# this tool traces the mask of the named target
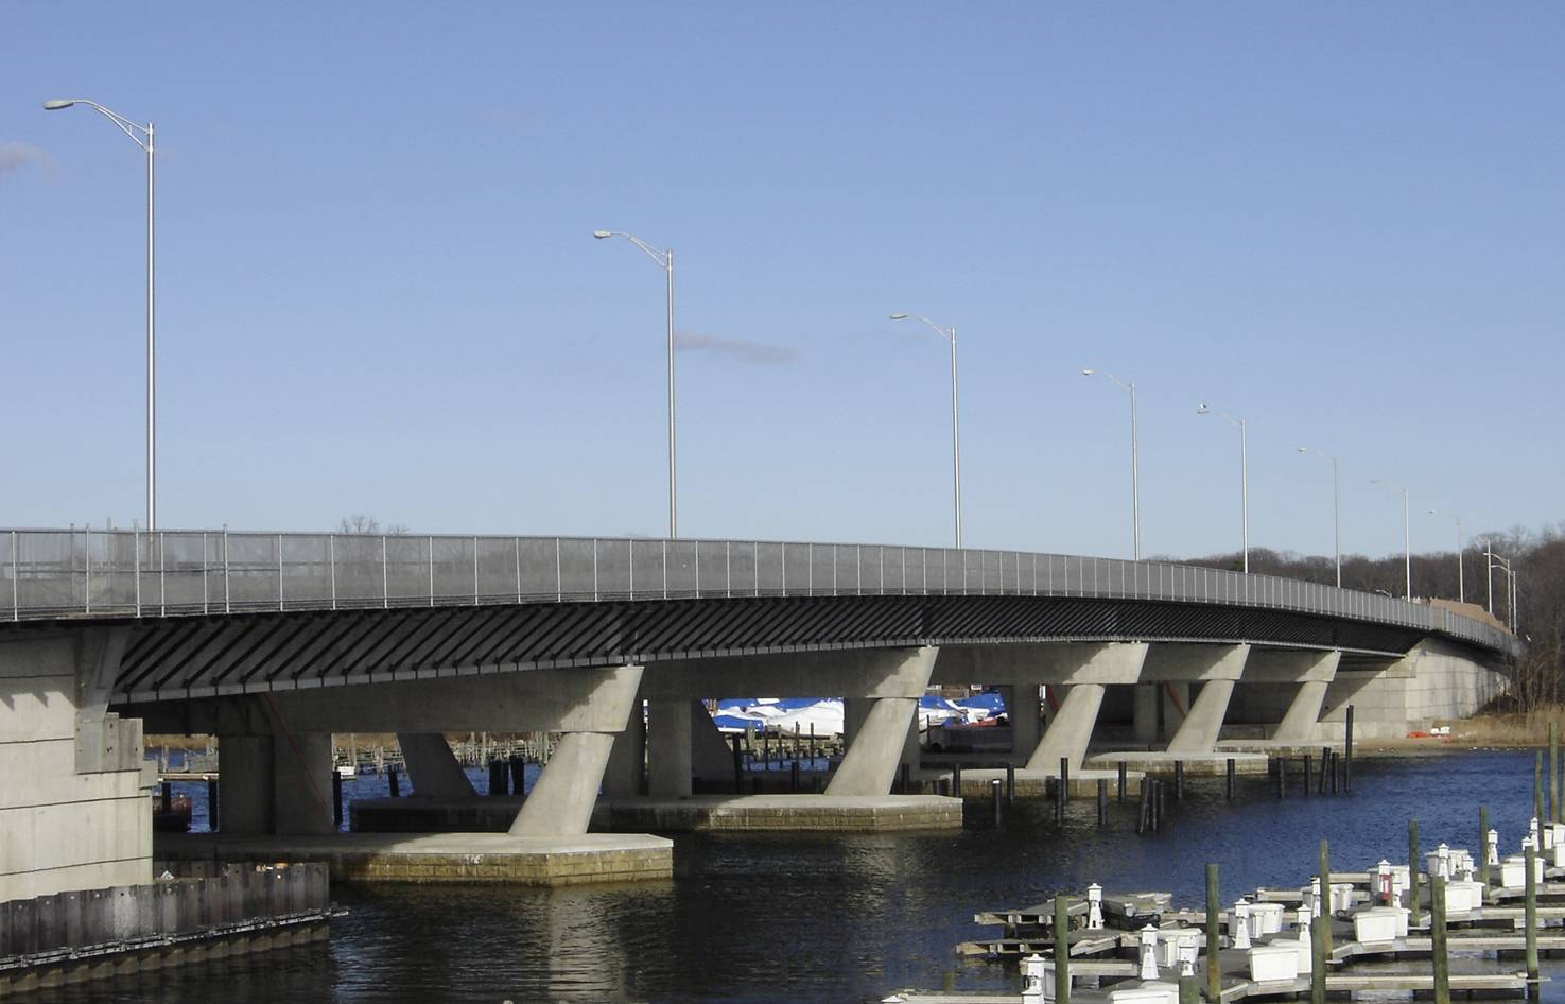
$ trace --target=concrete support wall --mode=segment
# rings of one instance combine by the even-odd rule
[[[271,736],[231,736],[219,736],[220,804],[220,831],[232,835],[256,835],[273,833],[275,828],[274,771],[275,767],[274,740]]]
[[[1309,680],[1299,684],[1298,691],[1289,705],[1272,737],[1278,741],[1297,742],[1307,742],[1319,738],[1317,725],[1329,684],[1322,680]]]
[[[438,732],[421,733],[398,733],[397,737],[414,795],[443,800],[477,797],[471,781],[453,753],[444,735]]]
[[[1042,734],[1038,686],[1024,684],[1001,687],[1006,704],[1008,720],[1012,729],[1012,762],[1023,763],[1036,750]]]
[[[648,792],[653,798],[676,798],[692,795],[693,758],[692,753],[692,706],[689,698],[668,700],[653,700],[648,703],[647,729]]]
[[[636,701],[624,730],[615,736],[609,760],[605,770],[603,789],[606,796],[617,798],[635,797],[646,794],[646,768],[647,746],[646,723],[640,701]]]
[[[140,722],[106,713],[107,690],[125,640],[113,634],[124,629],[97,628],[0,643],[0,902],[74,890],[151,882],[151,801],[142,784]]]
[[[1339,739],[1343,736],[1346,705],[1355,705],[1355,738],[1397,738],[1409,732],[1468,717],[1504,690],[1505,678],[1474,660],[1466,650],[1447,641],[1427,640],[1418,644],[1403,658],[1377,672],[1349,668],[1345,662],[1327,689],[1320,726],[1324,738]]]
[[[1136,744],[1150,747],[1157,742],[1160,734],[1160,686],[1156,683],[1139,683],[1134,686],[1133,727],[1134,740]]]
[[[274,741],[274,811],[275,833],[289,835],[316,835],[335,831],[331,793],[332,750],[330,733],[300,733]]]

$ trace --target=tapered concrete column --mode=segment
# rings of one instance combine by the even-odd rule
[[[1168,752],[1208,753],[1214,748],[1233,693],[1234,682],[1242,677],[1252,648],[1247,644],[1229,645],[1180,644],[1155,646],[1148,660],[1148,669],[1166,678],[1176,674],[1182,678],[1202,680],[1201,690],[1193,703],[1187,703],[1187,712],[1170,742]],[[1188,701],[1189,683],[1180,683],[1185,695]]]
[[[1162,706],[1162,738],[1171,739],[1183,722],[1190,708],[1190,689],[1188,681],[1163,679],[1158,683]]]
[[[899,766],[907,756],[910,724],[914,722],[919,699],[927,685],[940,649],[928,647],[863,653],[861,694],[847,696],[845,700],[845,734],[848,750],[827,788],[825,794],[843,796],[889,794]]]
[[[1067,758],[1071,770],[1079,770],[1088,747],[1106,689],[1104,684],[1081,683],[1070,686],[1055,719],[1027,763],[1027,769],[1039,771],[1058,771],[1059,759]]]
[[[1273,736],[1274,740],[1289,742],[1306,742],[1317,738],[1317,727],[1329,683],[1321,680],[1309,680],[1300,684],[1300,688],[1284,715],[1283,719]]]
[[[1160,730],[1159,715],[1159,696],[1160,686],[1156,683],[1142,683],[1134,686],[1133,726],[1134,741],[1139,745],[1151,746],[1157,743]]]
[[[687,699],[653,700],[648,703],[647,737],[648,791],[653,798],[677,798],[692,795],[692,702]]]
[[[634,797],[645,794],[647,745],[646,724],[641,709],[641,702],[637,701],[624,730],[615,737],[603,781],[604,795],[615,798]]]
[[[246,835],[270,834],[274,832],[274,769],[273,738],[269,736],[230,736],[219,736],[220,802],[220,829],[223,834]]]
[[[1214,679],[1204,683],[1188,714],[1169,744],[1168,752],[1211,752],[1214,748],[1234,689],[1234,680]]]
[[[466,773],[456,759],[445,736],[439,732],[396,733],[414,795],[437,799],[456,799],[476,797],[476,793]]]
[[[551,758],[539,776],[509,831],[512,835],[562,837],[577,836],[586,833],[615,738],[615,733],[573,732],[562,735]]]
[[[274,811],[275,833],[286,835],[310,835],[336,832],[331,797],[332,746],[330,733],[297,733],[274,738]]]
[[[836,773],[825,791],[829,795],[888,795],[905,750],[909,724],[917,708],[918,698],[883,697],[873,700]]]

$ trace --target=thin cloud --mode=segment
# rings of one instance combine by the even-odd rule
[[[700,351],[728,357],[753,365],[779,365],[791,362],[798,356],[794,348],[738,339],[729,339],[701,334],[684,332],[676,334],[675,342],[678,349],[689,351]]]
[[[30,144],[18,141],[0,142],[0,177],[16,172],[25,167],[32,166],[51,174],[54,167],[54,160],[46,151]]]

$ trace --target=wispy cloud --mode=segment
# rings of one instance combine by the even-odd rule
[[[0,178],[31,165],[46,172],[53,172],[54,160],[46,151],[30,144],[18,141],[0,142]]]
[[[689,332],[676,333],[676,348],[688,351],[701,351],[729,357],[753,365],[779,365],[791,362],[798,356],[794,348],[738,339],[730,339]]]

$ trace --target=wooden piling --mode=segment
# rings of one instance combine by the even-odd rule
[[[1054,899],[1055,975],[1055,1004],[1069,1004],[1071,984],[1069,973],[1069,923],[1066,897],[1061,893],[1057,893]]]
[[[1431,909],[1430,913],[1431,955],[1433,970],[1433,1001],[1437,1004],[1450,1004],[1449,981],[1449,957],[1447,943],[1445,900],[1445,888],[1446,880],[1438,875],[1431,875]]]
[[[340,829],[343,822],[343,779],[341,773],[334,768],[332,772],[331,781],[332,792],[334,825]]]
[[[1015,795],[1015,764],[1007,764],[1006,768],[1005,783],[1005,797],[1007,804],[1013,803]]]
[[[1122,760],[1117,762],[1117,801],[1124,801],[1127,793],[1127,762]]]
[[[400,796],[399,775],[398,769],[393,765],[387,765],[385,769],[389,796],[395,798]]]
[[[1325,1004],[1326,946],[1324,933],[1329,925],[1324,916],[1310,918],[1311,945],[1310,1000],[1312,1004]]]
[[[1276,775],[1277,781],[1277,794],[1279,798],[1286,798],[1286,789],[1287,757],[1281,757],[1276,761],[1277,767]]]
[[[1331,752],[1330,748],[1323,746],[1321,751],[1320,760],[1320,769],[1318,772],[1318,787],[1317,794],[1324,795],[1327,793],[1327,767],[1330,758]]]
[[[1056,818],[1057,822],[1063,822],[1065,817],[1065,806],[1068,799],[1069,781],[1069,760],[1062,756],[1059,760],[1059,769],[1058,784],[1056,794]]]
[[[1200,1004],[1201,994],[1200,979],[1195,975],[1188,976],[1180,975],[1178,979],[1178,998],[1179,1004]]]
[[[1340,754],[1333,750],[1329,755],[1330,771],[1331,778],[1330,783],[1330,793],[1336,796],[1339,792]]]
[[[962,798],[962,787],[961,766],[955,763],[952,767],[951,775],[952,797]]]
[[[1097,826],[1102,827],[1107,824],[1108,810],[1108,793],[1109,781],[1104,778],[1099,778],[1097,782]]]
[[[1418,823],[1417,819],[1410,819],[1409,824],[1409,881],[1408,892],[1409,924],[1417,927],[1421,918],[1420,891],[1420,870],[1422,866]]]
[[[1328,841],[1323,837],[1320,842],[1319,863],[1319,871],[1321,882],[1322,901],[1319,905],[1321,916],[1327,920],[1324,926],[1324,949],[1328,955],[1333,951],[1331,918],[1333,914],[1332,910],[1331,881]]]
[[[997,778],[991,780],[990,784],[993,818],[996,826],[1000,825],[1002,818],[1002,782]]]
[[[1182,800],[1184,792],[1184,764],[1182,760],[1176,760],[1174,764],[1174,794],[1176,799]]]
[[[1219,896],[1219,866],[1215,863],[1207,863],[1206,868],[1206,986],[1207,1000],[1213,1004],[1219,1004],[1221,997],[1220,931],[1219,918],[1221,907]]]
[[[1539,973],[1537,935],[1537,884],[1535,874],[1537,855],[1536,849],[1530,846],[1526,850],[1525,916],[1526,936],[1526,968],[1528,980],[1536,987]]]
[[[1480,805],[1479,810],[1479,840],[1477,844],[1478,868],[1478,874],[1479,880],[1483,887],[1483,899],[1488,900],[1490,877],[1490,868],[1487,847],[1487,835],[1489,828],[1489,814],[1486,806]]]
[[[1228,758],[1226,762],[1226,796],[1229,801],[1234,800],[1236,793],[1236,760],[1233,758]]]
[[[1138,809],[1136,831],[1138,835],[1144,833],[1150,824],[1150,805],[1152,782],[1144,777],[1141,787]]]
[[[1352,764],[1354,740],[1354,708],[1351,704],[1345,708],[1345,734],[1343,760],[1344,780],[1344,791],[1349,794],[1352,790]]]
[[[1558,760],[1559,752],[1558,723],[1551,721],[1548,727],[1549,755],[1549,822],[1554,823],[1561,822],[1561,808],[1560,804],[1561,792],[1561,781]]]
[[[1304,754],[1302,758],[1303,768],[1303,792],[1307,798],[1309,794],[1311,771],[1311,759],[1309,754]]]
[[[210,777],[207,782],[207,804],[208,826],[210,832],[218,832],[220,824],[219,779]]]
[[[1541,826],[1545,819],[1543,801],[1543,750],[1535,750],[1533,792],[1533,816],[1537,818]]]

